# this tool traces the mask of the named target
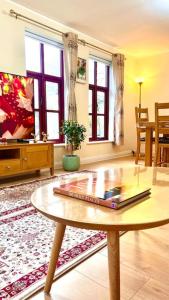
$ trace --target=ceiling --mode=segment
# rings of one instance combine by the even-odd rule
[[[93,37],[107,44],[124,50],[124,52],[137,56],[143,56],[169,52],[169,0],[86,0],[83,1],[75,0],[13,0],[13,2],[17,3],[46,16],[56,21],[71,27],[77,30]]]

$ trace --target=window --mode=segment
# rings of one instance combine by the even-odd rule
[[[63,142],[63,136],[60,135],[59,129],[64,119],[64,82],[63,59],[63,50],[55,43],[50,43],[44,39],[38,39],[34,37],[30,36],[26,36],[25,41],[26,61],[26,65],[27,75],[34,78],[34,101],[35,123],[35,133],[40,139],[43,131],[48,134],[48,139],[59,143]]]
[[[95,59],[90,57],[89,62],[89,109],[89,141],[108,140],[108,130],[109,108],[109,64]]]

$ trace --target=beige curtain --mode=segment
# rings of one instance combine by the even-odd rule
[[[123,101],[124,81],[124,59],[125,59],[123,54],[113,54],[112,59],[113,77],[115,89],[114,95],[115,99],[114,114],[114,144],[119,145],[123,144],[124,140],[124,134],[123,115]]]
[[[67,93],[68,113],[68,120],[71,121],[77,121],[77,111],[75,93],[76,76],[77,70],[77,62],[78,42],[78,36],[75,34],[70,32],[68,33],[63,34],[64,52],[65,72],[66,77]]]

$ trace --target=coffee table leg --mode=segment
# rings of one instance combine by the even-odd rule
[[[119,232],[117,231],[111,231],[113,232],[108,231],[107,233],[108,249],[108,260],[109,274],[110,294],[110,300],[120,300],[120,262],[119,243]]]
[[[54,275],[56,268],[56,266],[60,251],[64,235],[64,234],[66,227],[67,226],[59,223],[57,223],[55,233],[55,235],[52,248],[50,260],[48,270],[45,286],[44,291],[45,293],[49,293],[50,291],[53,280]]]

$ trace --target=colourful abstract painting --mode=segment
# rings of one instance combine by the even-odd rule
[[[2,138],[11,139],[30,138],[33,131],[34,133],[34,120],[33,101],[34,87],[33,83],[33,79],[25,76],[13,75],[8,73],[0,72],[0,137]]]

